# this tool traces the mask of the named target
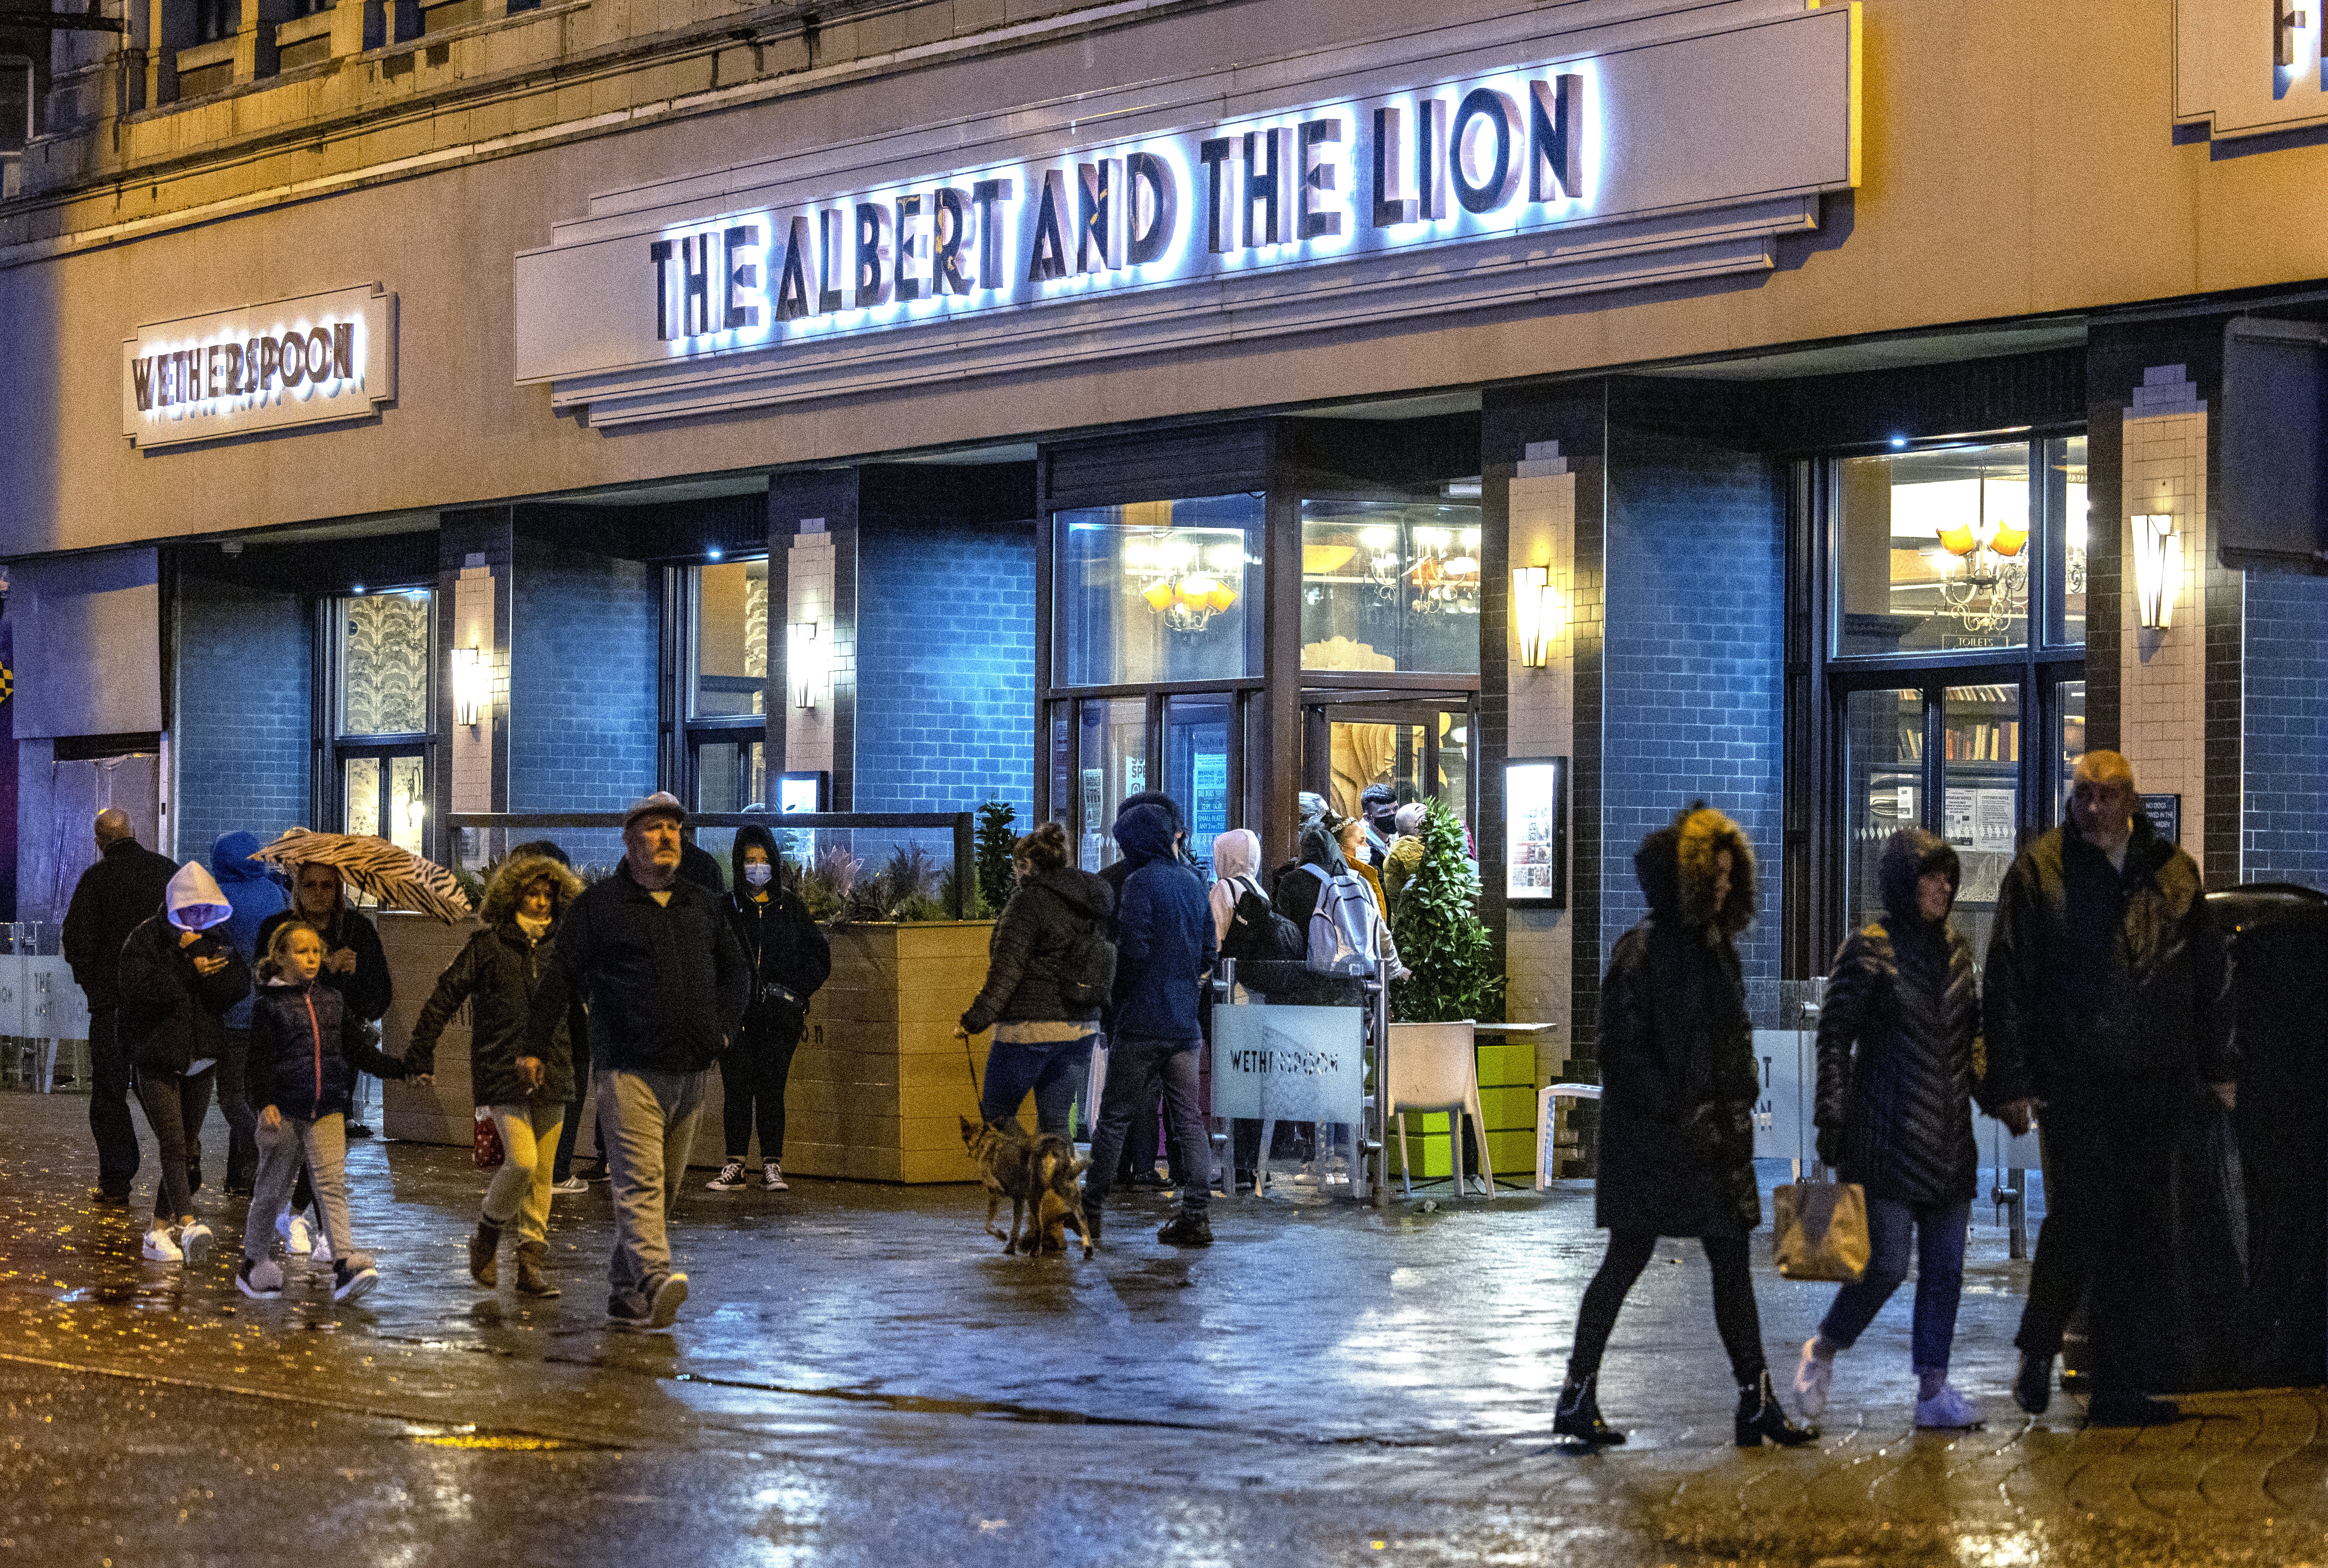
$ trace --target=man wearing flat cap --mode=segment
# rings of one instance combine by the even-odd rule
[[[609,1323],[629,1329],[668,1329],[689,1293],[687,1275],[673,1270],[665,1221],[681,1188],[705,1098],[709,1069],[737,1027],[746,1006],[749,968],[717,895],[680,877],[685,811],[674,795],[660,791],[636,803],[624,817],[624,858],[615,872],[579,895],[561,923],[529,1018],[533,1056],[546,1057],[571,1000],[587,1001],[592,1071],[615,1208],[616,1233],[610,1269]]]

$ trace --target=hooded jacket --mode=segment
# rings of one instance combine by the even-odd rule
[[[1096,1029],[1100,1007],[1069,1005],[1061,995],[1060,984],[1072,948],[1096,924],[1103,932],[1114,910],[1114,897],[1103,878],[1068,865],[1037,873],[1018,883],[990,936],[989,972],[982,990],[959,1020],[962,1028],[975,1035],[1000,1021],[1087,1021]]]
[[[258,946],[260,928],[268,917],[287,908],[287,896],[273,878],[274,867],[253,857],[263,842],[256,834],[238,831],[215,839],[211,853],[211,874],[235,911],[222,929],[246,960],[255,967],[264,951]],[[255,998],[248,997],[229,1012],[224,1021],[230,1030],[248,1029]]]
[[[189,863],[173,874],[164,895],[164,912],[140,924],[121,948],[117,974],[118,1038],[127,1058],[139,1069],[184,1074],[197,1063],[216,1062],[225,1052],[224,1016],[250,989],[251,971],[221,931],[231,907],[213,879],[198,863]],[[219,972],[205,977],[195,968],[195,960],[221,957],[229,961]],[[188,930],[201,933],[191,944],[181,942]]]
[[[318,981],[340,992],[359,1022],[375,1022],[385,1015],[393,999],[392,979],[381,943],[371,919],[347,906],[344,883],[335,887],[333,912],[326,919],[308,922],[316,925],[324,937],[327,953],[346,950],[355,953],[355,967],[344,975],[326,967]],[[298,914],[295,901],[260,923],[254,962],[263,958],[277,927]]]
[[[728,919],[750,971],[750,981],[739,1038],[796,1044],[805,1026],[805,1010],[790,1008],[768,992],[770,985],[783,986],[805,1003],[827,981],[832,969],[829,939],[797,894],[782,884],[782,859],[772,831],[763,827],[749,824],[737,831],[731,850],[734,893],[728,897]],[[765,903],[756,900],[745,876],[745,850],[756,846],[762,849],[777,872],[772,876]]]
[[[1217,946],[1204,888],[1196,872],[1175,858],[1173,818],[1160,805],[1133,806],[1116,819],[1115,837],[1131,868],[1124,881],[1118,913],[1118,966],[1112,1024],[1119,1035],[1177,1041],[1195,1041],[1200,1038],[1198,1007],[1202,978],[1213,966]]]
[[[1701,803],[1646,839],[1635,855],[1636,874],[1649,906],[1648,915],[1618,940],[1602,989],[1599,1048],[1603,1086],[1600,1171],[1596,1190],[1596,1221],[1606,1228],[1678,1236],[1739,1235],[1760,1224],[1760,1207],[1752,1166],[1751,1108],[1760,1087],[1734,937],[1753,917],[1755,877],[1752,851],[1740,828]],[[1732,859],[1729,895],[1718,903],[1714,895],[1717,859],[1725,850]]]
[[[558,921],[583,890],[583,883],[568,868],[544,855],[512,855],[496,869],[485,890],[480,913],[483,924],[443,972],[414,1026],[403,1063],[410,1073],[434,1074],[436,1048],[444,1028],[465,1001],[472,1006],[470,1066],[473,1103],[478,1106],[566,1103],[577,1099],[569,1031],[587,1025],[573,1012],[559,1025],[541,1060],[543,1074],[540,1085],[529,1092],[517,1063],[526,1051],[531,1001],[546,972]],[[550,928],[539,939],[529,936],[516,917],[524,892],[545,878],[554,890]]]
[[[1921,829],[1905,828],[1891,835],[1878,865],[1884,915],[1845,939],[1822,998],[1818,1031],[1816,1125],[1844,1133],[1843,1178],[1863,1185],[1869,1196],[1915,1205],[1957,1203],[1976,1197],[1978,1160],[1968,1106],[1975,1092],[1974,1053],[1979,1025],[1979,992],[1971,944],[1948,920],[1926,922],[1919,907],[1919,881],[1927,872],[1944,871],[1954,888],[1961,876],[1957,852],[1943,840]]]
[[[384,1078],[403,1078],[408,1072],[427,1070],[388,1056],[371,1045],[365,1023],[350,1013],[340,993],[330,986],[277,975],[260,987],[253,1009],[246,1081],[249,1103],[256,1112],[274,1105],[284,1116],[307,1122],[349,1112],[354,1073],[360,1070]]]
[[[1256,834],[1246,829],[1234,829],[1217,835],[1213,843],[1212,867],[1215,878],[1207,899],[1213,915],[1216,944],[1225,937],[1234,915],[1238,895],[1237,882],[1243,881],[1259,889],[1261,843]]]
[[[572,1001],[587,1002],[594,1071],[705,1072],[738,1027],[747,997],[750,970],[727,915],[727,900],[682,878],[674,878],[662,902],[635,879],[627,861],[583,892],[567,912],[552,946],[551,963],[533,998],[527,1031],[529,1054],[545,1057]]]
[[[162,910],[167,887],[178,868],[176,863],[126,837],[108,845],[78,881],[62,925],[61,950],[93,1012],[108,1012],[117,1007],[117,973],[124,945],[133,930]]]
[[[2143,1094],[2235,1081],[2238,1072],[2224,943],[2203,896],[2199,870],[2190,855],[2158,836],[2145,816],[2136,816],[2121,870],[2068,822],[2038,837],[2015,859],[2001,890],[1986,957],[1985,1006],[1987,1092],[1999,1105],[2029,1096],[2042,1100],[2085,1085],[2113,1084]]]

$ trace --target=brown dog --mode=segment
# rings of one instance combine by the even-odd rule
[[[997,1124],[983,1124],[962,1116],[961,1130],[966,1150],[979,1169],[989,1199],[985,1225],[990,1235],[1005,1239],[1007,1253],[1065,1252],[1065,1229],[1070,1225],[1084,1238],[1084,1255],[1090,1258],[1094,1250],[1082,1207],[1080,1177],[1089,1162],[1076,1158],[1070,1141],[1053,1133],[1029,1137],[1014,1118]],[[994,1224],[1001,1200],[1007,1196],[1013,1205],[1012,1225],[1008,1235]]]

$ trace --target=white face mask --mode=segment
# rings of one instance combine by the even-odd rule
[[[744,869],[744,877],[746,883],[755,888],[769,885],[773,878],[774,867],[766,862],[747,863]]]

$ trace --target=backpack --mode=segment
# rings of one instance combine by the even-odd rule
[[[1375,934],[1378,915],[1365,883],[1351,870],[1332,877],[1317,866],[1305,864],[1302,869],[1316,876],[1324,885],[1310,918],[1308,937],[1308,963],[1312,972],[1345,975],[1372,975],[1378,966],[1379,950]]]
[[[1254,880],[1248,878],[1230,878],[1236,897],[1227,930],[1219,944],[1220,956],[1239,961],[1299,961],[1306,957],[1306,944],[1299,926],[1277,911]]]
[[[1086,916],[1081,928],[1060,955],[1057,970],[1058,989],[1062,1000],[1068,1006],[1080,1009],[1103,1007],[1112,997],[1118,956],[1116,944],[1103,934],[1099,920]],[[1084,913],[1056,889],[1037,884],[1040,890],[1050,893],[1075,915]]]

